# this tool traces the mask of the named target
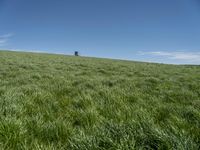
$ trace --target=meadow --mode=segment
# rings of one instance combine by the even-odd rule
[[[39,149],[43,150],[47,149],[92,150],[114,150],[121,149],[125,150],[134,149],[162,149],[195,150],[200,149],[200,66],[184,65],[173,65],[150,63],[94,58],[47,54],[18,52],[0,51],[0,149],[16,150],[27,149]]]

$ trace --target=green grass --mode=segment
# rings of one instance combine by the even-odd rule
[[[184,149],[191,150],[200,149],[200,66],[187,66],[169,65],[115,60],[44,54],[43,54],[1,51],[0,54],[0,149],[43,149],[95,150],[100,149],[104,150],[129,149]]]

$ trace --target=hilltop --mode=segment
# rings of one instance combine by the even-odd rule
[[[200,149],[200,66],[180,65],[170,65],[106,59],[68,56],[62,55],[16,52],[0,51],[0,148],[5,149],[81,149],[87,150],[102,149]]]

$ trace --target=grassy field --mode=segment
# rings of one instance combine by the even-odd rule
[[[43,149],[93,150],[102,149],[102,150],[131,149],[180,149],[195,150],[200,149],[200,66],[184,66],[157,64],[115,60],[45,54],[0,51],[0,149]]]

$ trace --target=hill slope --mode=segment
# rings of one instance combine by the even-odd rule
[[[12,52],[0,51],[0,148],[5,149],[100,149],[199,149],[200,139],[200,66],[185,66],[167,65],[102,59],[56,55]]]

